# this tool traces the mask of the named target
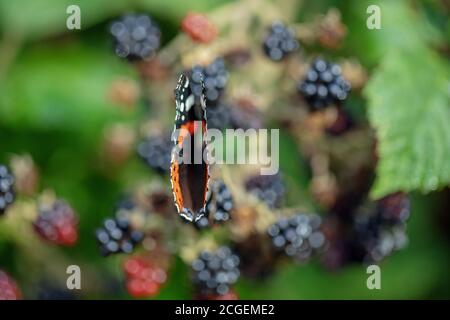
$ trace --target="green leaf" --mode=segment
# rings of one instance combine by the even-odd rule
[[[383,59],[380,66],[365,89],[365,94],[368,100],[369,118],[377,133],[378,143],[379,161],[377,169],[377,178],[371,192],[372,197],[377,198],[392,192],[400,190],[406,191],[417,190],[426,192],[435,190],[450,183],[450,127],[449,66],[430,50],[424,47],[416,46],[414,50],[402,49],[391,50]]]
[[[73,5],[79,5],[81,12],[81,26],[82,30],[99,22],[106,18],[119,14],[129,8],[129,1],[125,0],[114,0],[116,1],[100,0],[93,1],[87,0],[23,0],[19,1],[0,1],[0,25],[2,29],[8,32],[28,38],[34,38],[43,37],[69,31],[66,26],[66,19],[70,16],[66,12],[68,6]]]
[[[380,0],[376,1],[368,0],[353,0],[339,2],[344,21],[349,29],[348,36],[345,41],[347,47],[350,55],[357,55],[360,60],[370,66],[376,65],[391,48],[396,47],[409,48],[413,49],[426,43],[436,43],[442,40],[442,36],[437,31],[424,17],[422,12],[417,10],[407,1],[398,1]],[[370,5],[376,5],[380,7],[381,19],[381,29],[377,29],[371,30],[367,28],[366,23],[369,15],[366,11]]]
[[[68,5],[79,5],[81,13],[81,31],[104,20],[129,11],[143,10],[172,22],[177,22],[188,10],[197,11],[204,11],[212,8],[224,3],[226,0],[193,0],[189,1],[179,0],[164,1],[146,0],[116,0],[112,1],[108,0],[23,0],[19,1],[0,1],[0,28],[9,33],[27,38],[38,38],[57,34],[65,32],[74,32],[68,30],[66,26],[66,19],[70,16],[66,12]]]
[[[79,45],[66,45],[38,46],[27,50],[10,69],[0,88],[0,123],[5,126],[41,130],[65,130],[91,132],[102,127],[108,119],[112,120],[125,115],[124,109],[110,101],[108,94],[112,84],[119,78],[124,76],[137,78],[131,66],[121,62],[109,52],[98,51]]]

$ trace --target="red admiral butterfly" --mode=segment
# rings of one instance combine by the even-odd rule
[[[202,92],[199,100],[194,93],[190,85],[189,78],[183,74],[180,75],[175,91],[176,112],[174,130],[172,137],[175,146],[172,155],[170,172],[172,189],[177,210],[180,216],[191,222],[200,220],[206,213],[205,209],[209,179],[209,166],[204,156],[206,148],[206,143],[204,137],[207,129],[206,118],[206,106],[204,94]],[[184,143],[189,139],[190,144]],[[197,158],[201,158],[200,162]]]

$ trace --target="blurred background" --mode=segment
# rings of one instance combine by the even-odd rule
[[[236,299],[405,299],[450,298],[449,211],[450,155],[449,2],[445,0],[406,1],[264,0],[237,1],[73,0],[0,1],[0,297],[32,299]],[[181,221],[173,205],[169,176],[171,142],[169,136],[175,115],[174,90],[178,73],[185,71],[194,79],[196,73],[203,73],[207,90],[208,126],[215,128],[280,128],[280,175],[261,177],[254,167],[228,165],[212,170],[212,194],[208,199],[209,218],[194,226]],[[82,275],[81,290],[66,289],[66,267],[78,264]],[[381,267],[381,290],[368,290],[366,265],[375,263]],[[66,25],[68,5],[79,5],[82,29],[69,30]],[[366,12],[370,4],[380,6],[381,29],[370,30],[365,23],[375,11]],[[217,259],[221,267],[212,266]]]

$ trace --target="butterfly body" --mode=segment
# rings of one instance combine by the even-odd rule
[[[196,99],[189,82],[189,78],[182,74],[179,79],[175,91],[176,113],[175,118],[174,133],[172,137],[175,146],[172,154],[171,169],[171,182],[174,199],[177,210],[181,217],[191,222],[197,221],[206,214],[205,208],[209,179],[209,167],[205,157],[206,143],[204,138],[207,129],[206,116],[206,108],[204,96],[202,94],[200,99]]]

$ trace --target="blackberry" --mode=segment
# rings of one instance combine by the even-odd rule
[[[240,264],[241,275],[254,279],[265,279],[273,273],[275,265],[276,257],[271,242],[267,238],[265,234],[255,233],[250,234],[235,244],[234,251],[241,257]]]
[[[115,218],[110,218],[105,220],[102,227],[96,230],[96,237],[99,244],[102,255],[107,256],[111,254],[124,253],[131,253],[137,244],[141,242],[143,238],[143,233],[132,228],[127,218],[125,217],[117,217]]]
[[[0,164],[0,215],[4,214],[9,205],[14,201],[15,195],[13,189],[14,182],[14,178],[6,166]]]
[[[395,224],[396,223],[400,224],[406,222],[409,217],[410,213],[410,200],[409,196],[404,193],[399,192],[397,193],[391,194],[377,201],[378,210],[383,218],[385,220]]]
[[[162,174],[168,173],[170,168],[171,154],[173,146],[171,142],[170,135],[166,134],[161,135],[157,135],[149,137],[144,140],[140,142],[137,148],[137,153],[146,164],[151,168]]]
[[[404,248],[408,242],[408,238],[406,232],[406,222],[409,216],[410,210],[410,205],[408,196],[402,193],[396,193],[388,196],[378,201],[374,204],[361,208],[355,217],[354,224],[355,235],[354,244],[354,259],[369,263],[374,262],[378,262],[395,252]]]
[[[206,110],[207,119],[208,123],[208,129],[215,129],[222,130],[232,128],[232,120],[231,109],[227,104],[220,103],[215,106],[208,106]]]
[[[250,129],[258,129],[263,128],[264,124],[264,116],[256,106],[250,100],[244,99],[240,99],[237,103],[230,107],[231,115],[231,122],[232,128],[237,129],[241,129],[245,130]]]
[[[280,208],[283,204],[285,193],[285,186],[280,174],[276,174],[274,175],[259,175],[253,176],[246,180],[245,185],[246,190],[253,194],[259,199],[265,203],[270,208]]]
[[[7,273],[1,270],[0,271],[0,300],[16,300],[21,299],[21,292],[16,283]]]
[[[232,253],[231,248],[224,246],[213,252],[208,251],[204,251],[200,253],[199,257],[192,262],[193,281],[200,295],[225,295],[230,292],[232,285],[236,282],[239,277],[240,273],[238,268],[240,260],[238,256]]]
[[[160,288],[167,278],[166,272],[163,268],[158,266],[151,262],[149,258],[144,256],[135,256],[127,259],[123,267],[126,279],[126,288],[129,294],[135,298],[150,297],[158,294]]]
[[[309,105],[311,110],[314,111],[322,109],[332,104],[341,104],[347,97],[350,90],[350,84],[342,76],[340,67],[336,64],[327,62],[321,58],[314,60],[310,69],[303,80],[299,83],[297,88],[299,92],[305,99]]]
[[[295,33],[281,22],[277,21],[270,26],[268,30],[268,34],[264,40],[263,44],[263,48],[266,55],[270,60],[275,61],[280,61],[289,55],[298,50],[299,47],[299,43],[295,37]]]
[[[216,58],[211,64],[204,66],[196,65],[188,72],[192,90],[197,100],[199,101],[202,93],[202,82],[204,85],[204,91],[207,107],[209,107],[217,105],[227,83],[228,79],[228,72],[226,69],[224,61],[222,58]]]
[[[72,207],[62,200],[57,200],[49,204],[42,204],[40,205],[37,219],[33,223],[33,227],[36,233],[43,239],[58,245],[71,246],[75,244],[78,238],[78,230],[77,232],[78,219]]]
[[[127,14],[119,20],[113,22],[110,27],[110,32],[113,37],[114,41],[116,55],[122,58],[126,58],[131,61],[141,60],[154,57],[160,45],[161,33],[159,27],[150,16],[143,14]]]
[[[182,29],[193,41],[201,43],[209,43],[215,39],[217,35],[217,29],[206,16],[199,13],[188,13],[184,18],[181,25]]]
[[[210,225],[210,219],[212,219],[212,223],[222,223],[227,221],[231,218],[230,214],[233,208],[233,199],[230,191],[224,182],[220,180],[210,181],[208,200],[206,206],[206,215],[196,222],[196,226],[200,228],[204,228]]]
[[[300,213],[287,218],[282,218],[270,226],[267,231],[272,240],[272,244],[276,249],[285,251],[283,252],[298,261],[301,262],[308,260],[314,253],[323,248],[325,241],[325,237],[321,230],[321,226],[322,222],[320,217],[315,214],[302,214]]]

